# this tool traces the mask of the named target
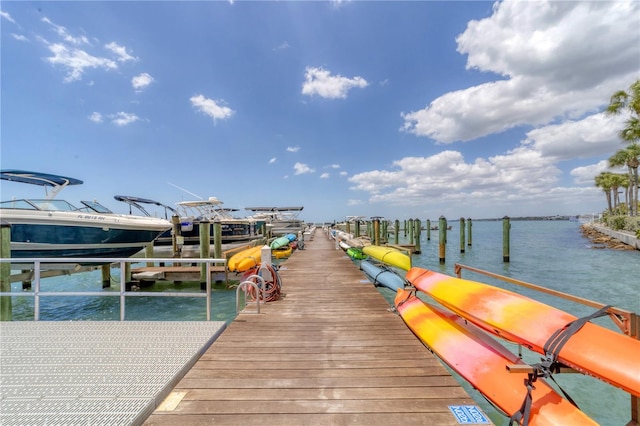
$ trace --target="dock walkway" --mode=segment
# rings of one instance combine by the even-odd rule
[[[207,350],[144,424],[148,426],[181,425],[371,425],[390,424],[459,425],[449,406],[475,404],[469,395],[407,328],[400,317],[391,311],[388,303],[351,260],[318,230],[317,235],[283,264],[280,273],[283,283],[281,300],[262,305],[260,314],[241,313]]]

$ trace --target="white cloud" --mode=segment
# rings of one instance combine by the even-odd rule
[[[29,41],[27,37],[26,36],[13,33],[11,33],[11,35],[15,40],[22,41]]]
[[[96,123],[102,123],[103,121],[103,119],[102,114],[101,114],[97,112],[93,112],[88,118],[92,121]]]
[[[64,42],[69,43],[75,45],[91,45],[87,37],[83,35],[79,36],[74,36],[70,34],[64,26],[58,25],[49,20],[49,19],[45,17],[41,20],[53,27],[54,31],[61,37]]]
[[[328,179],[330,176],[330,174],[326,172],[324,173],[322,173],[319,177],[322,179]]]
[[[140,91],[145,88],[149,85],[154,81],[153,77],[150,74],[146,73],[142,73],[132,78],[132,87],[138,91]]]
[[[467,141],[522,125],[541,126],[558,120],[582,118],[585,114],[596,112],[615,90],[626,87],[637,78],[640,33],[637,29],[640,3],[631,0],[613,2],[537,2],[507,1],[495,3],[492,16],[478,21],[470,21],[466,29],[457,39],[459,53],[468,55],[467,68],[499,75],[499,79],[472,87],[447,93],[436,99],[423,109],[401,114],[405,122],[402,130],[443,143]]]
[[[274,157],[269,160],[269,164],[274,164],[276,161],[277,160],[276,157]]]
[[[294,171],[295,169],[294,175],[307,174],[316,172],[315,171],[315,170],[311,168],[306,164],[298,162],[294,164]]]
[[[223,105],[224,101],[222,100],[217,101],[212,99],[205,98],[202,94],[190,97],[191,104],[195,107],[201,112],[207,115],[213,119],[215,124],[219,119],[223,120],[228,118],[232,116],[235,111],[228,107]]]
[[[114,53],[117,57],[117,62],[123,62],[136,61],[139,59],[133,56],[128,53],[126,47],[120,45],[114,42],[107,43],[104,47]]]
[[[10,22],[15,24],[15,20],[12,18],[8,12],[0,11],[0,17],[9,21]]]
[[[346,98],[348,91],[353,88],[363,88],[368,86],[368,82],[359,76],[350,79],[339,75],[331,76],[331,72],[321,68],[307,67],[305,74],[305,81],[302,87],[302,94],[311,96],[318,95],[321,97],[331,99],[342,98]]]
[[[355,199],[349,199],[347,203],[348,206],[355,206],[364,204],[365,203],[361,200]]]
[[[292,152],[294,153],[299,151],[300,149],[299,145],[294,147],[287,147],[286,150],[288,152]]]
[[[45,59],[46,61],[54,65],[60,65],[69,70],[64,82],[69,82],[81,79],[86,69],[89,68],[109,70],[117,68],[117,63],[107,58],[93,56],[85,51],[74,48],[70,48],[60,43],[48,44],[49,49],[54,55]]]
[[[340,171],[339,174],[341,176],[347,176],[347,172],[345,171]]]
[[[574,178],[575,183],[581,185],[594,185],[594,177],[601,173],[605,171],[609,171],[608,166],[608,160],[602,160],[596,164],[574,168],[570,173]]]
[[[133,113],[119,112],[108,116],[112,119],[112,123],[117,126],[122,127],[140,120],[140,118]]]
[[[278,51],[276,50],[285,50],[289,48],[290,47],[288,43],[288,42],[285,41],[279,45],[272,50]]]

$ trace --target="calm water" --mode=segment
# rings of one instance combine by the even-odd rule
[[[414,257],[412,264],[453,275],[453,263],[460,263],[640,313],[640,251],[615,251],[607,249],[594,249],[588,240],[582,237],[578,223],[566,221],[515,221],[511,223],[511,250],[509,263],[502,262],[502,222],[473,222],[473,247],[465,246],[465,254],[460,253],[458,221],[449,223],[454,227],[448,233],[445,265],[440,265],[438,257],[438,231],[431,231],[431,241],[426,241],[426,231],[421,236],[422,254]],[[629,399],[627,394],[591,378],[577,374],[558,375],[556,379],[586,413],[603,425],[625,425],[630,418]],[[119,297],[68,297],[64,298],[41,298],[40,320],[119,320]],[[186,298],[127,298],[127,320],[206,320],[205,300]],[[102,290],[99,271],[43,280],[42,291],[92,291],[119,292],[118,270],[113,270],[113,287]],[[211,316],[212,320],[231,321],[235,316],[235,290],[214,289]],[[590,314],[593,309],[525,289],[517,289],[522,293],[579,316]],[[14,320],[33,320],[33,298],[13,297]],[[144,291],[199,291],[198,283],[157,285]],[[476,391],[466,388],[497,425],[507,423]],[[515,287],[463,270],[463,277],[498,285],[514,291]],[[391,304],[394,294],[384,289],[379,290]],[[603,318],[595,321],[602,325],[614,328],[610,320]],[[539,360],[537,355],[524,353],[525,359],[531,362]],[[22,285],[15,283],[14,290],[18,292]],[[323,238],[319,229],[315,238]],[[407,242],[401,233],[400,242]]]

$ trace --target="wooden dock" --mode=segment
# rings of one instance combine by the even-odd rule
[[[261,306],[261,314],[241,313],[178,383],[170,394],[146,421],[144,425],[348,425],[410,424],[433,425],[459,425],[449,406],[475,405],[474,401],[440,363],[417,339],[394,312],[384,298],[365,278],[361,270],[318,229],[314,239],[283,264],[280,273],[283,283],[281,299]]]

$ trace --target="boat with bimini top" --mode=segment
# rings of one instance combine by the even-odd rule
[[[43,186],[48,194],[42,199],[14,199],[0,202],[0,218],[11,225],[11,236],[10,249],[12,258],[46,258],[69,257],[101,258],[108,257],[129,257],[140,251],[164,232],[171,228],[171,223],[164,219],[143,216],[116,214],[95,201],[81,201],[83,207],[78,207],[64,200],[56,198],[60,191],[68,186],[79,185],[84,181],[73,178],[58,175],[20,170],[1,170],[0,177],[3,180]]]

